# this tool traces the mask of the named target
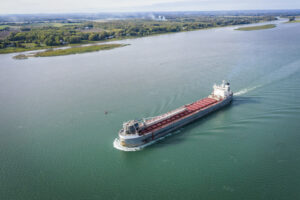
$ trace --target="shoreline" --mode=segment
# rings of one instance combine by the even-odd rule
[[[241,27],[233,30],[240,31],[249,31],[262,30],[275,28],[277,26],[274,24],[268,24],[264,25],[255,26]]]
[[[148,37],[155,36],[170,34],[174,34],[178,33],[194,31],[206,30],[218,28],[222,28],[238,26],[243,26],[268,22],[273,22],[278,20],[274,20],[272,21],[260,21],[256,23],[242,24],[223,26],[219,26],[204,28],[190,30],[186,30],[175,32],[170,32],[160,33],[142,36],[128,36],[116,38],[109,39],[101,41],[88,41],[80,43],[74,44],[70,44],[58,46],[53,46],[37,47],[33,47],[29,49],[23,48],[0,49],[0,54],[8,54],[25,52],[34,51],[45,51],[49,49],[53,49],[68,48],[76,47],[76,46],[80,47],[84,45],[93,44],[104,44],[109,42],[120,41],[128,39],[132,39]]]
[[[68,48],[60,49],[48,50],[44,51],[40,51],[33,53],[23,54],[19,54],[15,56],[13,56],[14,59],[23,60],[21,59],[26,59],[30,57],[47,57],[62,56],[67,55],[80,54],[99,51],[108,50],[121,47],[127,46],[129,44],[98,44],[100,45],[81,46]]]

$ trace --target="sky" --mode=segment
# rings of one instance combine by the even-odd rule
[[[132,12],[155,11],[204,11],[227,10],[257,10],[280,9],[300,9],[300,0],[0,0],[0,14],[19,14],[42,13],[75,13],[114,12]]]

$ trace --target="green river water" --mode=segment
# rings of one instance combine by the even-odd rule
[[[292,200],[300,199],[300,23],[285,24],[278,21],[277,27],[273,29],[254,31],[235,31],[233,27],[204,30],[126,40],[121,42],[131,45],[122,48],[85,54],[22,60],[11,59],[14,54],[0,55],[0,200],[63,200],[134,199],[194,199],[281,200],[285,199]],[[231,105],[191,124],[177,131],[171,136],[143,150],[134,152],[123,152],[113,148],[113,142],[124,121],[158,115],[211,94],[213,83],[219,83],[224,79],[230,81],[235,97]]]

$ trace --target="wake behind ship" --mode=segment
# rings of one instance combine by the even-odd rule
[[[208,97],[186,105],[161,115],[148,119],[137,120],[133,120],[123,123],[123,128],[119,132],[119,137],[115,139],[114,143],[114,147],[120,150],[129,151],[133,151],[138,150],[144,147],[154,143],[165,136],[179,128],[208,114],[223,107],[231,102],[233,97],[229,82],[223,81],[222,85],[214,85],[212,94],[208,96]]]

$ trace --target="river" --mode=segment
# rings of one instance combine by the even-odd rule
[[[13,54],[0,55],[0,200],[52,200],[145,199],[238,199],[300,199],[300,167],[300,23],[277,23],[277,28],[255,31],[235,31],[233,27],[219,28],[125,40],[121,42],[131,45],[112,50],[65,56],[30,58],[26,60],[12,60]],[[158,115],[211,94],[213,83],[219,83],[224,79],[230,81],[235,97],[231,105],[181,129],[169,137],[141,151],[131,152],[123,152],[113,148],[113,142],[124,121]]]

